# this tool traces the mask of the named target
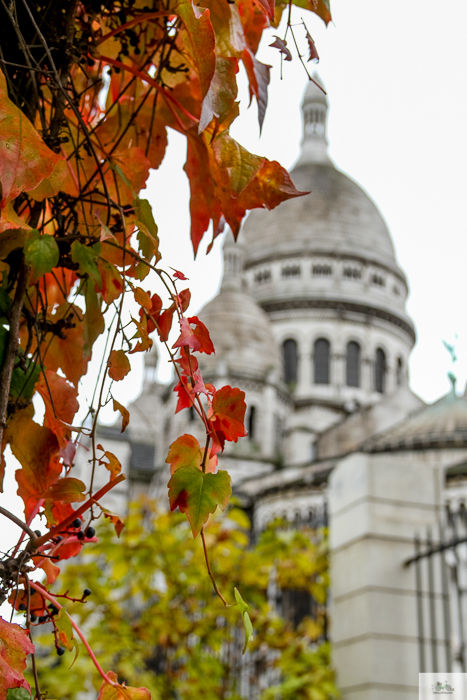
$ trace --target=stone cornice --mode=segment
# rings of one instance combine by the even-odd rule
[[[402,330],[409,336],[413,343],[415,343],[416,337],[415,331],[412,325],[400,317],[386,310],[373,306],[337,299],[312,299],[306,298],[298,299],[293,299],[281,301],[260,302],[260,306],[268,313],[279,311],[287,311],[299,309],[328,309],[342,312],[349,311],[347,312],[359,313],[367,317],[379,318],[397,327]]]

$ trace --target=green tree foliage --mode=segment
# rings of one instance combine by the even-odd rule
[[[226,515],[213,517],[205,531],[206,542],[212,554],[213,573],[220,586],[228,592],[239,586],[249,608],[255,632],[247,657],[242,656],[244,630],[235,605],[226,608],[214,593],[206,572],[202,548],[192,537],[187,520],[178,513],[161,513],[153,502],[146,501],[133,506],[120,539],[116,538],[110,524],[98,524],[99,540],[78,563],[69,563],[60,578],[60,591],[68,590],[69,598],[81,598],[84,588],[93,591],[84,604],[60,598],[60,602],[79,624],[104,669],[112,668],[129,686],[145,686],[155,699],[214,700],[243,698],[238,680],[242,664],[253,662],[252,684],[259,683],[267,668],[276,668],[278,684],[261,694],[262,700],[286,699],[323,700],[337,696],[330,664],[329,644],[317,641],[323,634],[324,607],[328,585],[328,561],[325,533],[291,530],[276,522],[264,532],[254,546],[250,546],[248,517],[238,507],[232,507]],[[51,659],[49,664],[40,663],[40,685],[50,698],[73,700],[85,689],[96,692],[102,680],[88,655],[82,652],[70,670],[75,651],[56,657],[53,635],[49,631],[38,638],[38,655]],[[284,618],[271,602],[271,589],[281,590],[303,589],[313,596],[318,613],[302,620],[294,630],[293,622]]]

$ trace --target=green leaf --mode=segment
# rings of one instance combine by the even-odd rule
[[[242,653],[243,655],[246,652],[249,642],[253,640],[253,627],[248,612],[244,611],[242,614],[243,621],[245,629],[245,644]]]
[[[7,700],[31,700],[31,693],[24,688],[15,688],[7,690]]]
[[[101,287],[102,283],[101,276],[96,263],[100,250],[100,244],[96,244],[91,247],[82,245],[79,241],[75,241],[71,247],[72,260],[79,265],[80,274],[84,275],[86,274],[95,281],[99,288]]]
[[[253,640],[253,627],[248,613],[249,607],[245,602],[242,597],[237,588],[234,588],[234,592],[237,604],[240,609],[245,629],[245,644],[242,653],[245,653],[249,642]]]
[[[249,607],[245,602],[242,597],[237,588],[234,588],[234,592],[237,603],[242,613],[242,614],[248,611]]]
[[[34,391],[34,387],[39,377],[41,370],[40,364],[37,362],[33,362],[28,357],[25,361],[26,369],[24,369],[20,366],[16,366],[13,371],[12,374],[10,386],[10,394],[16,397],[20,396],[25,399],[29,400],[32,398]]]
[[[222,510],[226,509],[231,493],[231,480],[229,474],[225,471],[220,471],[215,474],[209,473],[204,473],[194,465],[182,467],[176,470],[168,483],[170,504],[172,511],[179,507],[181,513],[186,514],[195,538],[208,519],[210,513],[214,513],[218,505]]]
[[[25,261],[32,269],[33,283],[45,274],[50,272],[58,264],[59,258],[59,250],[56,242],[53,236],[46,234],[41,235],[38,230],[30,230],[24,249]]]
[[[55,619],[55,624],[59,634],[58,635],[61,643],[70,651],[72,650],[75,645],[73,643],[73,629],[70,618],[64,607],[62,607],[59,612]]]
[[[101,308],[101,299],[95,290],[95,286],[91,280],[87,280],[85,286],[86,313],[84,319],[83,338],[84,342],[83,351],[86,356],[90,356],[94,343],[98,336],[104,332],[105,328],[105,323]]]
[[[139,231],[137,236],[139,244],[139,248],[146,260],[151,260],[154,255],[156,256],[156,262],[160,260],[161,256],[159,252],[159,247],[158,228],[153,216],[151,205],[148,200],[136,197],[133,202],[133,206],[136,214]]]

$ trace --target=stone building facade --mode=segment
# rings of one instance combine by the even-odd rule
[[[429,407],[409,389],[408,360],[415,341],[414,324],[405,311],[408,283],[396,259],[393,243],[382,215],[364,190],[335,166],[328,156],[326,130],[328,103],[326,95],[310,81],[302,105],[304,123],[301,154],[290,175],[298,189],[311,194],[285,203],[274,211],[256,210],[249,215],[236,244],[228,233],[224,245],[224,274],[219,294],[198,313],[210,331],[217,353],[199,358],[204,379],[218,385],[240,386],[246,393],[248,438],[227,446],[219,464],[232,475],[235,491],[253,515],[253,527],[260,531],[274,516],[320,524],[329,510],[332,550],[332,634],[339,685],[346,700],[418,699],[418,665],[416,608],[414,574],[402,565],[412,552],[414,531],[437,523],[447,500],[454,504],[466,501],[465,466],[467,459],[467,399],[452,393]],[[164,462],[170,443],[185,431],[201,438],[200,427],[187,410],[175,415],[174,387],[159,385],[155,379],[156,349],[147,356],[143,392],[131,406],[131,424],[123,436],[113,427],[100,429],[108,447],[120,457],[129,478],[115,499],[127,498],[141,491],[166,498],[167,466]]]

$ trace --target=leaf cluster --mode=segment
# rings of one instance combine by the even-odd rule
[[[116,539],[110,528],[101,528],[100,540],[79,564],[68,564],[60,583],[76,593],[88,585],[93,593],[86,605],[70,604],[67,608],[83,629],[105,668],[112,668],[130,685],[147,687],[155,699],[206,697],[210,699],[243,698],[239,680],[244,663],[242,659],[243,634],[236,606],[225,608],[213,592],[204,572],[203,554],[189,534],[186,521],[180,515],[160,512],[152,502],[134,504],[120,541]],[[322,533],[290,530],[279,522],[267,529],[254,546],[250,546],[248,519],[240,509],[233,507],[224,515],[211,520],[206,532],[216,577],[227,591],[237,587],[250,604],[249,610],[255,630],[247,661],[253,660],[262,673],[273,668],[279,683],[307,689],[284,697],[331,698],[335,695],[328,645],[319,641],[323,635],[324,607],[321,603],[315,616],[303,619],[297,629],[281,615],[279,597],[271,595],[271,585],[279,590],[300,587],[324,601],[328,585],[328,564],[326,543]],[[101,679],[86,656],[82,654],[69,672],[70,662],[66,653],[47,669],[41,666],[40,681],[51,697],[73,699],[81,688],[98,689]],[[52,640],[43,634],[40,639],[40,655],[53,652]],[[259,693],[261,680],[259,676],[250,683]],[[295,568],[296,578],[290,579],[290,566]],[[263,694],[264,699],[276,696]]]

